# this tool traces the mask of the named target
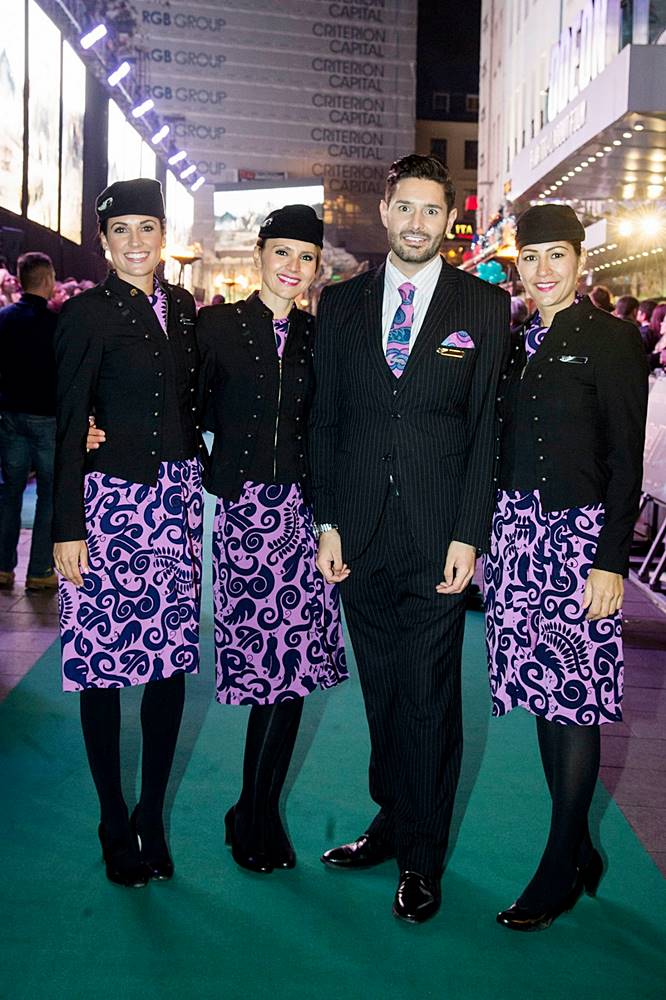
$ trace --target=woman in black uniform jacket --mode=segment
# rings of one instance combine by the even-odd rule
[[[71,300],[62,311],[56,335],[57,375],[57,436],[54,509],[54,562],[59,575],[63,689],[80,692],[81,719],[86,748],[101,807],[100,837],[109,880],[132,887],[171,877],[174,867],[165,841],[162,812],[183,707],[185,674],[198,671],[202,500],[194,410],[198,364],[194,334],[195,304],[188,292],[159,282],[155,275],[164,241],[164,206],[158,181],[138,179],[113,184],[98,197],[96,205],[102,243],[114,266],[103,283]],[[123,796],[119,756],[120,688],[144,684],[141,712],[143,739],[141,798],[131,819]],[[95,414],[108,439],[98,449],[85,453],[89,414]]]

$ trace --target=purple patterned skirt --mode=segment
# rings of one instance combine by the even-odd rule
[[[194,673],[198,671],[203,499],[198,459],[184,461],[161,463],[156,486],[132,483],[101,473],[90,473],[85,476],[84,499],[90,571],[84,576],[84,587],[78,588],[61,578],[59,584],[63,690],[76,692],[89,687],[118,688],[166,678],[177,672]]]
[[[492,528],[491,549],[484,562],[487,646],[494,716],[502,716],[519,705],[534,714],[562,724],[593,725],[620,720],[623,688],[622,614],[588,623],[582,605],[586,580],[592,567],[605,513],[600,505],[543,513],[539,493],[501,492],[498,497]]]
[[[247,482],[238,501],[217,499],[213,539],[213,574],[217,699],[220,703],[262,705],[307,695],[319,687],[330,688],[348,677],[341,625],[338,587],[326,585],[316,566],[316,547],[311,510],[304,502],[300,487],[294,484],[263,485]]]

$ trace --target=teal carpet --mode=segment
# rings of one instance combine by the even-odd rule
[[[3,952],[0,967],[0,997],[10,1000],[151,1000],[155,998],[257,1000],[378,1000],[402,998],[548,1000],[553,998],[646,1000],[665,996],[666,910],[663,880],[618,809],[600,787],[594,806],[593,831],[610,863],[597,899],[583,898],[573,912],[542,934],[515,935],[494,924],[495,911],[511,902],[535,867],[547,827],[548,803],[538,763],[533,720],[520,711],[503,720],[489,720],[481,615],[468,615],[464,693],[466,748],[441,914],[422,928],[399,924],[390,913],[397,872],[393,863],[362,874],[328,872],[318,861],[321,850],[361,833],[373,812],[367,792],[367,730],[357,681],[308,698],[287,801],[287,817],[300,861],[296,870],[261,877],[236,869],[223,843],[223,815],[238,794],[245,712],[213,703],[210,606],[204,618],[203,674],[188,681],[188,697],[171,798],[171,843],[178,871],[172,882],[126,891],[105,881],[96,838],[96,802],[78,728],[78,696],[59,692],[58,645],[52,646],[0,708],[0,734],[3,816],[0,834]],[[136,780],[139,690],[123,693],[128,789]]]

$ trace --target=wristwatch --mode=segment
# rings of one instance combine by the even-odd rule
[[[314,526],[314,530],[317,537],[319,537],[323,533],[334,530],[338,530],[339,525],[331,523],[316,523]]]

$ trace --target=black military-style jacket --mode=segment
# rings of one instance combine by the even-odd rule
[[[271,312],[255,293],[249,299],[233,304],[206,307],[200,311],[197,323],[197,337],[201,359],[200,400],[204,423],[215,435],[210,461],[204,473],[204,485],[211,494],[229,499],[238,499],[244,482],[275,483],[299,482],[307,493],[308,474],[306,440],[307,419],[314,387],[313,359],[314,318],[297,308],[291,309],[288,335],[281,364],[277,354]]]
[[[637,328],[594,307],[586,296],[578,302],[557,314],[539,349],[527,361],[523,328],[513,334],[509,365],[500,382],[498,405],[501,430],[501,454],[498,484],[502,490],[539,490],[544,510],[549,512],[603,503],[605,518],[594,561],[595,568],[627,575],[632,535],[640,498],[648,387],[646,355]]]
[[[196,401],[198,358],[195,336],[196,307],[192,296],[184,289],[164,283],[168,301],[167,334],[166,338],[147,296],[111,271],[103,283],[70,300],[62,310],[55,336],[57,372],[57,429],[54,496],[54,542],[86,538],[83,502],[84,474],[93,470],[133,482],[155,485],[160,463],[193,457],[203,447],[196,423]],[[98,425],[106,432],[106,441],[99,449],[85,454],[89,414],[94,414]]]

